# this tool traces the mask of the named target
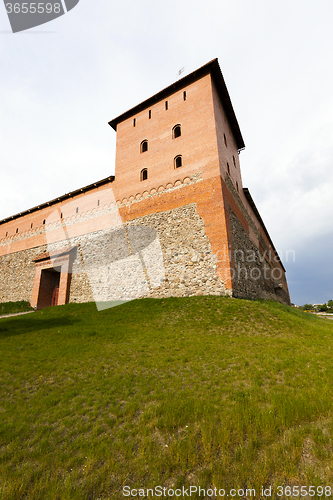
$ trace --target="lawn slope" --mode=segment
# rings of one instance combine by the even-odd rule
[[[20,313],[24,312],[33,311],[33,309],[30,305],[29,302],[23,301],[17,301],[19,302],[14,302],[0,303],[0,317],[3,315]]]
[[[153,488],[158,485],[170,488],[193,485],[205,488],[256,488],[258,498],[261,485],[333,485],[332,458],[333,428],[332,396],[333,378],[333,322],[273,302],[251,301],[217,297],[191,297],[156,300],[142,299],[97,313],[95,304],[75,304],[53,308],[23,316],[2,319],[0,323],[0,500],[74,500],[121,499],[124,485],[134,488]],[[204,498],[193,494],[191,498]]]

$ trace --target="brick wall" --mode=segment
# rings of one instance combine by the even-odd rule
[[[155,286],[144,293],[140,290],[133,290],[133,298],[140,296],[162,297],[201,294],[223,295],[228,292],[219,272],[220,263],[216,254],[213,250],[207,231],[217,236],[216,229],[212,232],[209,217],[207,227],[201,214],[207,217],[206,202],[211,197],[211,189],[200,190],[198,186],[202,181],[182,188],[183,196],[179,196],[179,190],[172,191],[156,196],[157,200],[147,199],[120,207],[124,222],[124,226],[128,231],[133,227],[152,228],[158,236],[163,256],[164,279],[159,286]],[[2,278],[1,301],[21,300],[22,289],[26,291],[24,298],[30,300],[35,274],[34,258],[48,249],[53,252],[65,245],[78,246],[73,265],[69,296],[71,302],[84,302],[96,299],[101,300],[114,300],[115,286],[110,275],[110,280],[102,283],[106,268],[111,268],[111,274],[128,255],[126,251],[122,251],[120,241],[114,238],[114,231],[103,230],[73,237],[66,241],[54,243],[48,248],[44,245],[33,249],[24,250],[0,257],[0,271]],[[87,270],[90,260],[97,264],[93,279]],[[26,271],[22,274],[14,273],[20,266]],[[21,285],[21,291],[17,291],[16,284],[18,280]],[[201,199],[196,203],[197,193],[201,191]],[[148,269],[151,264],[149,260],[145,263]],[[184,203],[191,198],[193,203]],[[118,293],[117,299],[124,299]],[[113,263],[117,266],[112,268]]]

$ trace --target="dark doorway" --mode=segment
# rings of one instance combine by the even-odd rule
[[[46,269],[43,269],[41,273],[40,285],[39,290],[37,308],[38,310],[58,304],[59,291],[61,268],[50,268]]]

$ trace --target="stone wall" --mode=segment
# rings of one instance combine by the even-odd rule
[[[0,257],[0,302],[24,300],[30,301],[35,274],[35,266],[33,259],[49,250],[56,251],[67,246],[76,246],[77,250],[73,265],[69,301],[75,302],[123,300],[145,296],[150,297],[186,296],[191,295],[224,295],[229,292],[216,272],[218,263],[217,257],[212,251],[211,244],[205,230],[204,220],[198,215],[196,202],[166,211],[148,214],[128,221],[116,230],[110,231],[98,231],[53,244],[50,248],[45,245]],[[229,208],[232,241],[233,281],[233,296],[241,298],[255,298],[274,299],[289,304],[289,296],[281,269],[269,256],[268,252],[263,256],[251,240],[247,232],[233,211]],[[267,249],[256,227],[255,229],[262,247]],[[162,261],[156,257],[160,250]]]
[[[105,301],[115,298],[107,293],[111,289],[118,300],[126,299],[126,295],[121,296],[122,291],[119,282],[125,282],[123,287],[132,299],[141,296],[160,298],[158,297],[200,295],[225,295],[225,287],[220,278],[216,276],[217,258],[212,252],[210,243],[205,231],[203,219],[196,213],[196,204],[191,204],[186,206],[137,218],[126,223],[116,231],[105,231],[70,240],[71,245],[76,244],[80,247],[73,265],[73,273],[70,291],[70,302],[84,302],[92,299],[94,291]],[[145,250],[151,245],[158,251],[156,244],[156,235],[159,242],[162,255],[162,262]],[[160,276],[162,271],[164,281],[156,282],[156,276]],[[143,259],[139,262],[139,251],[143,252]],[[99,262],[95,269],[93,260]],[[138,284],[141,276],[144,283]]]
[[[220,278],[216,276],[217,262],[217,256],[212,253],[211,244],[206,234],[203,219],[196,213],[196,203],[172,210],[148,215],[132,221],[128,225],[145,225],[157,230],[162,248],[165,272],[165,282],[148,295],[152,297],[195,295],[225,295],[225,287]]]
[[[0,302],[20,301],[23,300],[30,302],[35,274],[35,266],[33,259],[38,255],[47,251],[46,245],[41,247],[26,250],[11,254],[0,256],[0,274],[1,278],[0,285]]]
[[[229,207],[229,212],[232,237],[232,246],[233,272],[234,276],[233,283],[233,296],[240,298],[250,298],[254,299],[258,298],[278,300],[283,303],[290,304],[289,294],[285,285],[284,274],[281,270],[280,266],[274,263],[274,259],[269,259],[269,252],[264,256],[252,242],[248,234],[239,220]]]
[[[33,249],[25,250],[0,257],[0,273],[2,278],[0,288],[0,302],[23,300],[30,301],[35,272],[34,258],[50,250],[54,252],[67,246],[78,246],[73,265],[70,289],[70,302],[85,302],[94,300],[114,300],[113,294],[121,294],[122,286],[125,291],[124,299],[130,288],[131,298],[139,296],[158,297],[197,295],[225,295],[225,285],[216,274],[217,258],[212,252],[210,241],[205,233],[204,221],[196,212],[196,204],[192,203],[172,210],[146,215],[127,222],[117,230],[109,231],[99,231],[53,244],[48,248],[44,245]],[[155,259],[159,249],[161,253],[162,261]],[[163,272],[163,280],[159,279]]]

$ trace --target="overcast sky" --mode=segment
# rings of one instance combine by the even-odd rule
[[[0,4],[0,138],[1,158],[0,219],[14,214],[78,188],[114,174],[115,134],[107,122],[173,82],[180,68],[185,67],[184,76],[214,58],[218,57],[246,146],[240,157],[244,188],[248,187],[285,266],[292,300],[296,304],[325,302],[333,297],[333,225],[333,72],[332,65],[333,43],[333,0],[227,0],[171,0],[167,2],[131,0],[99,2],[80,0],[79,4],[67,14],[49,23],[25,32],[12,34],[4,6]]]

